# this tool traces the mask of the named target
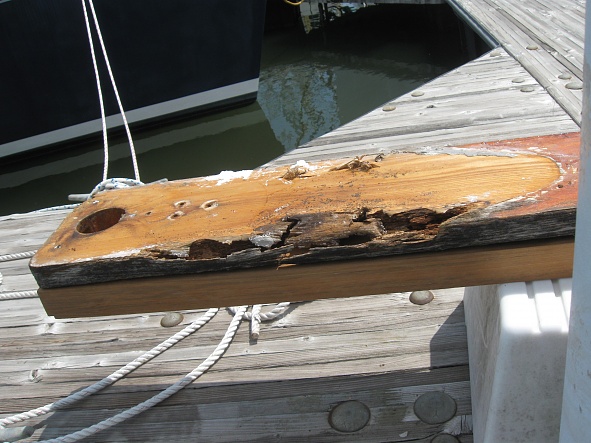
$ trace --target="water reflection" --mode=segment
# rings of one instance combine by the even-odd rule
[[[222,170],[237,170],[254,168],[302,144],[362,115],[467,61],[468,57],[461,48],[457,22],[451,11],[430,5],[426,8],[403,8],[398,5],[392,8],[365,8],[354,14],[347,12],[324,28],[306,34],[301,28],[270,32],[265,36],[258,102],[250,106],[133,132],[142,181],[149,182],[163,178],[178,179],[218,173]],[[96,140],[91,143],[9,165],[0,165],[0,214],[7,214],[67,203],[67,194],[88,192],[101,180],[103,167],[102,140]],[[123,137],[110,138],[110,156],[109,177],[133,177],[129,149]],[[308,22],[321,23],[315,17]]]
[[[307,65],[297,65],[276,66],[266,70],[259,89],[259,101],[263,107],[266,116],[276,137],[282,144],[286,151],[290,150],[339,126],[339,111],[334,70],[328,66],[317,64]],[[276,99],[281,96],[281,100]]]

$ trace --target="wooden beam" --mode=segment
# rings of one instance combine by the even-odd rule
[[[422,276],[412,287],[448,286],[444,281],[430,281],[434,265],[415,272],[413,267],[432,262],[424,258],[414,261],[419,253],[574,236],[579,144],[579,133],[478,144],[434,150],[429,148],[381,155],[231,173],[100,193],[74,210],[32,259],[30,267],[41,288],[42,297],[52,297],[63,288],[84,285],[84,293],[96,284],[115,280],[110,297],[102,291],[105,306],[117,305],[118,290],[141,278],[172,277],[166,284],[171,287],[186,279],[185,274],[205,274],[197,281],[214,282],[222,289],[215,298],[197,306],[225,306],[248,299],[229,295],[236,289],[224,281],[230,271],[266,267],[251,274],[236,273],[242,277],[260,274],[262,281],[281,283],[268,275],[286,274],[286,265],[296,265],[288,288],[302,286],[301,280],[316,275],[307,265],[317,265],[321,269],[345,269],[364,260],[377,265],[379,257],[408,255],[414,258],[394,257],[387,259],[402,266],[398,271]],[[76,291],[62,290],[71,297],[69,315],[91,315]],[[168,296],[165,304],[153,301],[129,305],[144,311],[166,310],[176,306]],[[454,277],[453,285],[483,284],[466,275],[464,281]],[[446,256],[438,253],[433,263],[447,267]],[[475,249],[464,249],[466,268]],[[532,267],[526,260],[511,263],[520,268]],[[513,278],[511,273],[498,275],[498,282]],[[537,261],[538,270],[522,269],[529,273],[548,268]],[[326,262],[358,260],[337,266]],[[282,301],[291,289],[280,289]],[[366,294],[378,291],[365,284]],[[353,294],[361,295],[361,285]],[[394,288],[411,287],[404,283]]]
[[[493,284],[507,282],[571,277],[575,241],[571,237],[543,241],[523,242],[483,247],[465,248],[439,252],[421,253],[360,260],[351,260],[317,264],[281,266],[277,268],[257,268],[246,270],[165,277],[137,279],[55,289],[39,289],[39,295],[48,314],[59,318],[127,314],[149,311],[162,311],[192,309],[260,303],[291,302],[407,291]]]

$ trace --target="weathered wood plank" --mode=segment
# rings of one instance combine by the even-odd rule
[[[473,142],[500,140],[535,135],[555,134],[578,131],[578,127],[559,105],[520,64],[503,49],[497,49],[428,83],[419,89],[424,95],[414,96],[410,93],[388,103],[389,108],[380,108],[272,161],[268,165],[285,165],[300,160],[313,161],[338,158],[345,156],[398,152],[422,146],[442,147]],[[563,87],[570,81],[557,79]],[[397,108],[392,111],[384,111],[393,107]],[[527,91],[532,92],[521,92],[525,86]]]
[[[172,278],[162,277],[118,281],[84,286],[82,298],[79,286],[52,289],[40,289],[39,294],[49,315],[64,317],[107,315],[215,306],[309,300],[400,291],[416,290],[424,287],[437,288],[456,287],[462,284],[473,286],[504,282],[570,277],[572,272],[573,242],[570,238],[531,243],[527,242],[476,248],[463,248],[442,252],[419,253],[361,260],[352,260],[312,265],[306,264],[277,268],[257,268],[249,270],[183,275]]]
[[[358,159],[276,169],[266,168],[249,173],[247,177],[226,181],[219,177],[187,180],[105,193],[75,209],[31,261],[31,269],[43,290],[39,293],[49,314],[59,316],[114,314],[130,313],[137,300],[126,307],[124,300],[135,296],[108,297],[97,306],[96,302],[108,293],[141,289],[145,309],[159,311],[173,308],[155,301],[166,287],[178,283],[170,278],[114,284],[96,284],[102,281],[187,274],[265,266],[274,266],[251,274],[204,275],[197,280],[183,279],[178,285],[213,285],[194,307],[184,303],[182,309],[252,303],[248,296],[221,295],[231,288],[230,280],[261,278],[267,284],[285,285],[268,300],[264,291],[254,297],[261,302],[271,302],[290,293],[284,300],[309,300],[323,288],[340,286],[331,276],[307,286],[306,292],[290,289],[296,278],[313,279],[319,274],[304,264],[355,258],[365,258],[574,235],[579,133],[434,150],[429,148],[384,156],[371,160]],[[446,259],[458,260],[458,256],[439,253],[436,258],[419,257],[371,264],[401,273],[391,282],[392,290],[400,291],[425,287],[452,287],[486,282],[492,274],[477,273],[479,280],[463,281],[461,275],[450,275],[440,282],[427,277]],[[496,266],[498,282],[537,276],[540,271],[519,264],[515,250],[505,256],[498,250],[486,258],[507,259],[512,268]],[[555,277],[569,275],[571,240],[551,245],[565,260],[558,265]],[[387,291],[386,280],[371,291],[354,282],[350,296]],[[60,287],[93,283],[85,288],[84,297],[75,297],[65,304],[66,297],[74,297],[77,290],[67,290]],[[427,282],[404,278],[410,267]],[[487,256],[485,251],[467,249],[465,257]],[[330,272],[341,272],[351,264],[331,265]],[[247,289],[242,293],[262,291],[261,284],[253,282],[255,290]],[[184,299],[195,303],[197,290]],[[339,296],[334,289],[321,297]],[[167,295],[170,306],[180,307]],[[76,315],[75,306],[86,306]],[[426,271],[414,270],[420,264]],[[527,272],[517,272],[520,267],[527,268]],[[290,265],[301,265],[289,271]]]
[[[571,117],[575,121],[580,125],[581,119],[580,115],[582,98],[580,91],[574,91],[563,86],[567,83],[561,83],[557,76],[566,71],[581,79],[582,67],[582,58],[570,56],[568,52],[576,52],[576,47],[570,47],[571,51],[564,48],[560,49],[559,35],[567,28],[571,28],[573,33],[582,40],[585,27],[571,20],[569,27],[563,25],[551,32],[552,23],[547,17],[545,21],[540,14],[535,13],[536,9],[529,4],[517,9],[509,0],[454,0],[460,5],[489,32],[493,35],[508,52],[523,65],[526,70],[537,80]],[[533,49],[526,49],[533,44],[542,44],[541,50]],[[538,14],[539,21],[532,23],[531,14]],[[556,13],[556,5],[551,8]],[[540,19],[545,25],[541,26]]]
[[[363,435],[374,441],[392,440],[393,431],[405,426],[398,434],[432,436],[444,427],[424,425],[408,414],[415,399],[427,390],[445,390],[457,400],[459,415],[470,414],[466,340],[461,304],[462,290],[435,291],[436,299],[425,307],[411,304],[406,293],[322,301],[297,305],[274,324],[263,324],[259,343],[250,342],[246,330],[241,330],[225,356],[204,378],[139,418],[93,437],[88,441],[120,441],[122,428],[138,441],[159,441],[174,432],[179,441],[200,436],[202,441],[218,441],[222,424],[239,427],[250,421],[257,424],[250,434],[252,440],[264,439],[279,432],[289,438],[289,432],[277,423],[278,416],[291,420],[294,442],[302,436],[301,428],[311,419],[319,426],[313,436],[328,441],[358,441],[360,434],[345,435],[333,432],[325,419],[331,407],[347,398],[367,402],[374,418]],[[138,349],[148,349],[166,335],[167,330],[158,326],[159,316],[144,316],[131,319],[106,317],[81,321],[71,319],[48,324],[36,341],[23,337],[12,344],[10,339],[0,339],[0,349],[14,348],[14,359],[0,362],[3,386],[1,391],[0,415],[4,416],[51,402],[105,376],[115,368],[138,355]],[[123,408],[132,406],[163,389],[197,365],[212,349],[223,333],[230,317],[221,313],[195,337],[187,339],[136,373],[104,392],[77,404],[69,410],[29,421],[29,426],[43,421],[33,440],[65,434],[110,416]],[[35,368],[37,379],[34,383],[29,376]],[[275,404],[274,414],[266,410]],[[150,424],[158,422],[157,432]],[[254,415],[240,412],[245,408]]]
[[[176,438],[197,438],[201,441],[256,441],[277,439],[279,430],[281,437],[287,441],[301,441],[303,434],[308,441],[408,441],[409,436],[415,441],[428,442],[438,433],[446,429],[449,424],[427,425],[419,421],[413,410],[414,402],[421,394],[432,391],[443,391],[456,400],[458,419],[470,414],[469,385],[466,381],[446,382],[446,371],[433,371],[443,376],[439,383],[424,386],[410,385],[398,387],[392,386],[393,378],[386,376],[334,378],[314,386],[297,386],[292,390],[287,390],[284,383],[249,383],[236,389],[240,397],[229,393],[211,398],[208,389],[188,389],[180,395],[184,403],[167,402],[145,413],[145,420],[134,419],[91,438],[88,441],[169,441],[171,429],[175,429]],[[35,437],[46,439],[72,432],[97,420],[108,418],[112,410],[95,408],[55,413],[44,421],[44,426]],[[367,427],[354,434],[341,433],[331,429],[327,416],[333,408],[343,401],[351,399],[362,402],[370,408],[371,420]],[[168,426],[154,426],[154,417],[167,417]],[[194,425],[195,416],[199,416],[199,426]],[[195,407],[186,409],[187,402]]]

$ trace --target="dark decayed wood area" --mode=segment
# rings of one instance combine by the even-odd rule
[[[49,314],[59,317],[123,314],[167,309],[190,309],[258,302],[314,300],[341,296],[345,286],[350,296],[396,291],[438,288],[570,276],[575,218],[579,133],[434,149],[425,148],[376,156],[261,169],[230,179],[223,176],[200,178],[101,193],[72,212],[31,261],[31,269],[41,288],[40,296]],[[203,274],[193,278],[174,278],[175,274]],[[404,257],[400,254],[449,251]],[[433,272],[448,263],[442,276]],[[369,283],[359,281],[360,269]],[[371,259],[365,264],[347,260]],[[541,239],[568,238],[544,243]],[[330,262],[319,268],[310,264]],[[111,296],[122,291],[130,296]],[[555,256],[551,264],[543,257]],[[374,258],[394,256],[393,260]]]

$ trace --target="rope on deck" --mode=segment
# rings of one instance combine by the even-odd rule
[[[38,297],[36,290],[31,290],[27,291],[20,291],[4,292],[0,292],[0,300],[12,300],[19,299],[34,298]],[[4,262],[28,258],[32,257],[36,251],[25,251],[27,252],[16,253],[10,254],[0,255],[0,262]],[[3,276],[0,271],[0,287],[3,283]]]
[[[250,335],[251,339],[256,340],[259,338],[260,330],[260,323],[263,322],[272,320],[285,312],[289,308],[290,304],[289,302],[280,302],[271,311],[264,313],[261,312],[262,305],[253,305],[252,312],[245,312],[243,318],[246,320],[251,322],[251,330]],[[236,314],[236,308],[231,307],[227,309],[233,314]]]
[[[111,385],[122,378],[126,376],[198,330],[212,319],[220,309],[212,308],[196,320],[182,330],[126,365],[99,381],[65,398],[35,409],[8,417],[0,419],[0,428],[15,424],[32,418],[40,416],[59,409],[67,407]]]
[[[223,355],[230,345],[236,333],[245,313],[247,306],[236,307],[236,312],[223,338],[207,359],[196,368],[174,384],[158,394],[143,402],[114,416],[89,427],[58,438],[43,441],[43,443],[73,443],[87,437],[116,425],[128,419],[133,417],[167,399],[168,398],[190,384],[197,379],[213,366]]]
[[[36,252],[36,250],[31,250],[33,251],[28,251],[17,253],[10,254],[0,255],[0,262],[10,261],[32,257]]]
[[[215,349],[205,361],[184,377],[158,394],[147,400],[114,416],[89,427],[61,437],[42,441],[46,443],[73,443],[116,425],[154,406],[173,395],[194,381],[210,369],[223,355],[227,350],[236,334],[242,320],[254,320],[258,323],[271,320],[282,314],[289,306],[288,302],[277,304],[271,311],[264,313],[260,312],[262,305],[254,305],[251,313],[247,312],[248,306],[228,308],[234,315],[224,336]],[[218,313],[219,308],[211,308],[204,315],[179,332],[128,364],[96,383],[63,399],[33,410],[0,419],[0,431],[8,426],[70,406],[76,402],[93,394],[113,384],[199,329]]]

